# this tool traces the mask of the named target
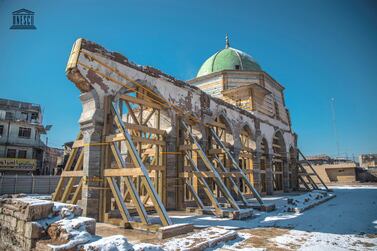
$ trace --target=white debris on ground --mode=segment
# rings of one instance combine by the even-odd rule
[[[305,194],[292,197],[287,199],[287,206],[286,211],[289,212],[295,212],[299,213],[308,209],[318,204],[330,199],[334,196],[336,196],[332,193],[330,193],[323,191],[314,191],[306,193]]]
[[[239,230],[239,234],[245,233],[244,237],[231,242],[220,245],[213,249],[234,250],[268,250],[273,249],[296,250],[327,250],[331,251],[344,250],[377,250],[377,187],[365,186],[357,187],[332,187],[336,196],[335,198],[304,212],[300,213],[284,212],[288,197],[271,198],[277,205],[277,210],[274,212],[260,214],[255,218],[238,224],[234,221],[220,221],[204,219],[201,216],[191,220],[193,224],[200,223],[202,225],[206,224],[211,225],[219,225],[233,228],[237,226],[247,229]],[[264,234],[263,230],[267,230],[276,233],[269,236]],[[305,198],[307,194],[298,196],[300,199]],[[257,242],[263,239],[263,243]]]
[[[77,246],[86,251],[107,251],[148,250],[152,251],[169,250],[201,249],[212,250],[268,250],[273,249],[296,250],[377,250],[377,187],[358,186],[360,187],[333,187],[336,197],[307,211],[298,212],[292,208],[304,208],[329,197],[320,191],[290,196],[282,196],[266,197],[265,202],[276,204],[276,210],[271,212],[261,212],[254,210],[255,214],[253,218],[245,220],[235,220],[205,216],[185,215],[171,216],[174,223],[191,223],[198,227],[209,227],[191,234],[176,237],[154,244],[128,241],[126,236],[118,235],[102,238],[93,235],[93,225],[89,224],[90,218],[80,217],[82,210],[77,206],[54,202],[53,213],[47,218],[36,221],[47,230],[53,231],[54,226],[57,230],[57,239],[68,241],[59,245],[48,245],[55,250],[66,250],[73,246]],[[225,242],[219,242],[220,237],[223,239],[229,235]],[[43,203],[29,199],[27,200],[33,203]]]
[[[117,235],[103,238],[88,244],[84,245],[82,249],[86,251],[105,251],[109,250],[116,251],[132,251],[130,250],[139,251],[161,251],[166,250],[170,251],[179,250],[203,250],[214,246],[224,240],[233,240],[239,237],[236,231],[232,230],[226,230],[222,228],[211,227],[206,229],[190,234],[179,237],[174,237],[163,243],[159,245],[146,243],[138,243],[132,244],[128,242],[127,238],[121,235]]]
[[[83,245],[83,250],[88,251],[100,251],[98,250],[105,251],[115,250],[124,251],[129,251],[133,250],[133,249],[132,245],[128,242],[127,238],[121,235],[113,235],[115,236],[111,236],[103,238],[88,244]]]
[[[204,248],[209,248],[224,240],[232,240],[238,238],[237,232],[233,230],[228,230],[221,228],[215,227],[211,227],[186,236],[172,238],[163,244],[163,249],[166,250],[200,250]]]

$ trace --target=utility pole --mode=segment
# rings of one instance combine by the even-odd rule
[[[332,119],[334,134],[336,143],[337,153],[338,158],[340,154],[340,149],[338,135],[336,121],[335,103],[335,98],[331,98],[330,101],[332,113]]]

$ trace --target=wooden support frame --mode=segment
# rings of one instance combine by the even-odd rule
[[[192,183],[193,181],[194,185],[189,184],[188,189],[192,193],[194,198],[200,207],[204,206],[200,199],[198,201],[198,188],[194,188],[201,184],[204,191],[211,203],[211,207],[214,208],[215,212],[221,217],[223,210],[218,200],[218,196],[212,190],[206,179],[212,180],[215,185],[221,192],[223,196],[232,209],[238,212],[240,211],[240,208],[225,184],[223,181],[223,175],[220,175],[218,170],[209,159],[194,135],[193,135],[189,126],[183,121],[181,121],[182,128],[185,132],[186,136],[186,140],[195,147],[195,151],[190,151],[187,147],[181,148],[185,155],[186,160],[188,160],[189,164],[193,169],[189,172],[192,176],[186,178],[193,178]],[[200,171],[192,157],[193,152],[198,155],[201,159],[204,165],[208,171],[204,172]],[[204,176],[203,174],[209,174]]]
[[[109,200],[105,191],[110,191],[111,197],[115,198],[115,204],[120,214],[122,222],[131,226],[136,224],[138,228],[143,226],[147,229],[152,225],[147,212],[146,205],[150,201],[158,214],[164,227],[172,224],[160,197],[164,192],[164,185],[163,174],[166,170],[161,154],[166,144],[164,140],[166,132],[160,129],[159,123],[161,106],[137,97],[129,97],[122,95],[120,100],[125,99],[124,103],[129,108],[128,113],[133,119],[133,123],[122,121],[122,109],[118,109],[115,103],[111,101],[107,114],[112,115],[113,120],[108,121],[104,130],[104,143],[94,143],[104,147],[102,174],[103,178],[100,211],[103,219],[113,221],[107,214],[109,207],[105,205]],[[74,143],[72,150],[53,196],[53,200],[63,202],[78,203],[86,178],[82,169],[85,145],[80,134]],[[130,215],[129,205],[135,208],[141,222],[139,223]],[[125,146],[125,150],[132,163],[126,163],[121,152],[121,142]],[[132,107],[135,103],[142,106],[147,105],[151,107],[140,107],[138,113]],[[149,121],[156,116],[156,128],[150,126]],[[120,188],[122,184],[126,187],[123,194]],[[154,159],[148,164],[144,163],[150,158]],[[123,183],[119,183],[118,177],[122,177]],[[142,111],[148,112],[144,118]],[[111,128],[117,128],[115,134]],[[113,159],[116,164],[112,164]],[[77,182],[77,187],[73,185]]]
[[[82,187],[82,182],[83,170],[82,172],[83,155],[82,146],[78,146],[82,140],[81,132],[77,137],[73,145],[73,147],[66,163],[54,193],[53,192],[52,199],[54,201],[67,202],[71,196],[71,203],[76,203],[79,199]],[[75,190],[74,188],[74,184],[77,180],[79,178],[79,182]],[[72,193],[73,191],[73,197]]]
[[[236,161],[232,155],[229,150],[224,144],[221,140],[219,136],[218,136],[215,131],[211,126],[210,130],[211,134],[213,137],[215,141],[221,149],[225,152],[227,156],[230,160],[232,164],[232,167],[236,170],[241,174],[243,180],[248,187],[252,192],[254,196],[257,200],[261,206],[265,205],[259,193],[254,187],[250,181],[247,176],[242,169],[241,169]]]
[[[148,170],[145,166],[143,161],[139,153],[143,149],[140,143],[138,152],[136,148],[133,140],[131,136],[128,132],[124,123],[121,116],[116,108],[115,104],[113,102],[112,107],[112,111],[114,114],[115,121],[117,128],[123,136],[125,145],[129,155],[133,163],[138,170],[142,173],[141,178],[141,182],[154,206],[164,226],[171,225],[172,223],[160,198],[150,178]],[[126,176],[124,180],[125,180],[127,188],[130,194],[140,216],[145,224],[149,224],[146,211],[142,202],[138,194],[136,188],[133,187],[133,182],[129,176]],[[118,166],[126,167],[125,161],[121,158],[120,153],[116,148],[113,141],[112,150],[114,155],[116,159]],[[134,116],[132,116],[137,125],[143,124],[141,115],[138,119],[132,109],[128,111]],[[145,105],[145,102],[140,102],[138,102]],[[133,97],[131,100],[135,101]],[[122,95],[122,100],[124,97]],[[140,186],[139,190],[142,188]]]

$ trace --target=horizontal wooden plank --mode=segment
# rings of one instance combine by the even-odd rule
[[[209,171],[201,171],[199,172],[182,172],[178,175],[182,178],[203,177],[206,178],[212,177],[215,177],[215,175],[213,172]],[[243,175],[239,172],[219,172],[220,177],[240,177]]]
[[[166,167],[162,165],[146,165],[145,163],[145,167],[149,170],[147,171],[165,171],[166,169]],[[132,163],[127,163],[126,166],[128,168],[136,168],[136,166]]]
[[[81,177],[85,174],[84,173],[81,169],[80,171],[63,171],[61,175],[61,177]]]
[[[216,154],[221,154],[225,153],[223,149],[209,149],[208,153],[211,155]]]
[[[134,143],[152,144],[157,145],[166,145],[166,142],[161,140],[151,139],[149,139],[141,137],[136,136],[132,136],[132,139]],[[118,134],[106,136],[106,142],[111,142],[122,141],[126,139],[122,133],[118,133]]]
[[[158,109],[162,109],[163,107],[160,105],[154,102],[152,102],[142,99],[137,98],[132,96],[126,95],[122,95],[121,94],[120,99],[125,100],[131,103],[136,104],[143,105],[149,107]]]
[[[180,145],[179,148],[180,151],[186,151],[195,150],[194,148],[193,150],[193,145]]]
[[[119,177],[130,176],[135,177],[142,176],[144,175],[140,168],[115,168],[113,169],[105,169],[104,172],[104,176],[107,177]],[[149,177],[155,177],[155,174],[153,173],[149,173]]]
[[[213,121],[208,123],[207,122],[207,126],[211,126],[218,127],[223,129],[227,129],[227,126],[224,124],[219,122]]]
[[[161,130],[156,128],[152,128],[147,126],[145,126],[129,123],[124,122],[124,124],[127,129],[131,129],[148,133],[163,135],[167,134],[165,130]]]
[[[252,159],[253,159],[253,155],[248,153],[240,153],[239,157],[243,158]]]

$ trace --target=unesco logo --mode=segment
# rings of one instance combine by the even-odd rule
[[[12,12],[13,18],[13,25],[9,28],[12,29],[36,29],[36,27],[34,25],[34,15],[35,13],[29,10],[23,9],[22,9]]]

